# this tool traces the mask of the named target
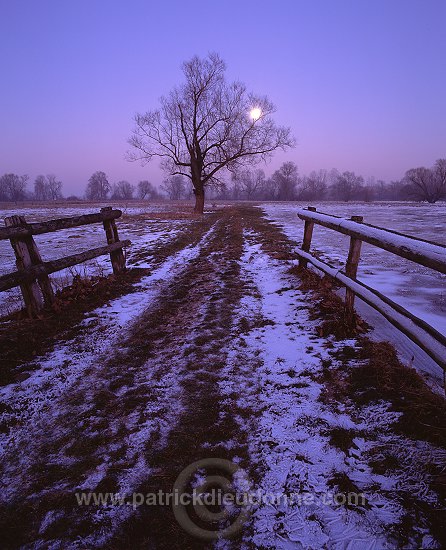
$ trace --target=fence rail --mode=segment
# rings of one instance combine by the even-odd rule
[[[100,212],[73,217],[52,220],[36,223],[27,223],[23,216],[12,216],[5,219],[5,227],[0,229],[0,240],[9,239],[14,251],[18,270],[0,277],[0,292],[20,285],[27,313],[31,317],[37,316],[44,306],[54,302],[54,293],[48,275],[66,268],[109,253],[113,270],[115,275],[125,270],[125,257],[122,249],[130,244],[129,240],[120,241],[115,221],[123,214],[120,210],[114,210],[110,207],[104,207]],[[107,242],[106,246],[88,250],[77,254],[50,261],[44,261],[32,236],[102,222],[105,231]]]
[[[20,225],[16,225],[8,227],[0,228],[0,240],[23,237],[47,233],[102,222],[111,221],[119,218],[123,213],[119,210],[115,210],[111,209],[102,209],[99,213],[95,213],[72,217],[56,219],[43,222],[31,223],[27,223],[23,217],[19,217],[24,221]]]
[[[407,336],[430,356],[446,373],[446,337],[428,324],[404,308],[376,290],[356,279],[359,262],[362,242],[366,242],[377,247],[441,273],[446,273],[446,246],[363,223],[363,218],[355,215],[349,220],[317,212],[315,208],[309,206],[308,209],[298,209],[298,217],[305,222],[303,242],[301,250],[297,250],[300,267],[307,267],[308,262],[319,270],[338,281],[346,288],[345,311],[348,320],[354,320],[354,300],[357,296],[380,313],[392,324]],[[318,259],[309,253],[315,224],[334,230],[350,237],[350,247],[344,271]]]
[[[299,218],[328,228],[370,244],[417,263],[440,272],[446,274],[446,246],[371,225],[362,222],[362,217],[354,216],[349,220],[326,214],[316,212],[316,210],[309,210],[301,209],[298,213]]]

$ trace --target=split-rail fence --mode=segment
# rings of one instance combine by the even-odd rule
[[[386,319],[419,346],[443,369],[446,377],[446,337],[430,325],[384,295],[375,289],[358,280],[357,275],[362,242],[367,243],[396,255],[446,275],[446,246],[435,243],[364,223],[362,216],[354,216],[348,219],[317,212],[313,206],[306,209],[299,209],[297,213],[299,218],[305,222],[302,246],[297,252],[300,266],[306,269],[308,262],[322,272],[340,283],[346,288],[345,301],[346,320],[354,322],[354,301],[356,296],[383,315]],[[319,225],[350,237],[349,251],[344,270],[336,268],[310,254],[314,225]]]
[[[131,244],[128,240],[120,241],[115,220],[123,214],[120,210],[115,210],[110,207],[104,207],[99,213],[95,213],[35,223],[27,223],[24,217],[16,215],[5,218],[5,227],[0,228],[0,240],[9,239],[15,254],[17,271],[0,276],[0,291],[4,291],[15,287],[20,286],[25,306],[29,317],[37,317],[45,306],[50,306],[54,301],[54,291],[49,278],[50,274],[109,253],[114,274],[122,273],[126,268],[123,248]],[[87,250],[80,253],[49,261],[43,261],[33,236],[102,222],[108,245],[101,247]]]

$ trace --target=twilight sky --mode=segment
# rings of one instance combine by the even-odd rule
[[[143,168],[124,159],[134,113],[157,107],[159,98],[182,80],[181,63],[196,54],[203,56],[216,50],[228,64],[227,78],[243,80],[253,92],[268,95],[277,107],[277,122],[291,126],[299,145],[287,154],[278,154],[265,170],[267,174],[289,159],[297,163],[301,174],[320,168],[347,170],[387,180],[401,178],[407,168],[432,164],[438,158],[446,156],[446,2],[442,0],[233,0],[157,0],[0,0],[0,172],[28,173],[32,183],[37,174],[55,173],[64,183],[64,194],[82,193],[91,174],[98,169],[106,172],[111,182],[126,179],[134,183],[146,178],[159,185],[163,176],[155,162]]]

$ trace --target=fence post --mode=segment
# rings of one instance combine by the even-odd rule
[[[314,225],[314,222],[310,220],[305,220],[303,241],[301,249],[305,252],[309,252],[311,244],[312,237]],[[307,268],[307,261],[303,258],[299,258],[299,267],[303,268]],[[307,207],[308,211],[316,212],[316,207]]]
[[[16,237],[10,239],[11,245],[14,250],[18,270],[25,270],[33,265],[34,261],[36,260],[35,251],[37,248],[34,242],[34,248],[29,247],[29,241],[32,237]],[[20,285],[26,309],[29,317],[37,317],[43,306],[42,294],[39,290],[39,286],[37,281],[23,283]],[[10,217],[5,218],[5,223],[6,227],[17,227],[26,225],[25,218],[15,215]]]
[[[349,251],[345,271],[347,276],[353,279],[356,278],[360,257],[362,242],[362,240],[352,237],[351,236]],[[345,310],[346,316],[349,321],[353,321],[354,317],[354,305],[355,295],[353,291],[346,287],[345,304]],[[363,222],[363,216],[352,216],[351,220],[359,223]]]
[[[114,275],[126,270],[125,261],[125,257],[122,249],[110,252],[110,257]],[[114,218],[113,220],[103,220],[103,226],[105,231],[108,244],[112,244],[119,241],[118,231],[116,225]],[[101,212],[108,212],[112,210],[112,207],[105,207],[101,208]]]
[[[49,306],[53,303],[55,298],[53,289],[48,274],[43,274],[37,278],[38,283],[43,296],[45,305]],[[33,265],[37,265],[42,263],[42,259],[40,253],[36,244],[32,236],[29,236],[24,239],[26,243],[30,256]]]

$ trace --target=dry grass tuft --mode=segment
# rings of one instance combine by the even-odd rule
[[[401,363],[393,346],[387,342],[374,342],[367,338],[361,338],[359,358],[365,362],[351,370],[349,380],[349,389],[356,397],[358,404],[364,404],[382,399],[392,402],[392,409],[403,413],[396,425],[401,432],[415,439],[427,440],[436,445],[446,448],[446,403],[445,399],[431,390],[423,378],[415,369]]]
[[[72,337],[80,330],[78,325],[83,319],[85,313],[103,305],[113,299],[132,292],[135,284],[148,271],[144,269],[132,269],[118,276],[94,277],[88,279],[79,277],[75,278],[72,284],[57,293],[55,302],[52,307],[43,311],[40,319],[32,319],[24,318],[24,312],[19,312],[1,320],[5,321],[0,326],[0,347],[2,351],[0,374],[0,385],[8,384],[25,375],[14,372],[15,367],[25,362],[32,361],[34,357],[45,353],[54,343],[54,339],[63,333],[65,337]]]
[[[312,310],[313,318],[323,320],[318,328],[318,335],[322,337],[332,335],[339,340],[352,337],[366,330],[367,324],[355,314],[353,321],[346,315],[343,300],[334,292],[338,287],[336,283],[328,277],[321,277],[311,270],[303,268],[294,265],[288,272],[295,275],[300,279],[299,290],[313,293],[315,300]]]
[[[341,427],[337,427],[330,430],[330,444],[341,450],[347,455],[350,449],[355,446],[353,439],[360,434],[355,430]]]
[[[330,479],[327,481],[329,486],[336,489],[340,495],[351,497],[351,502],[348,498],[344,501],[340,499],[340,501],[346,508],[354,510],[358,512],[363,510],[361,509],[370,509],[370,505],[362,492],[354,482],[350,479],[346,473],[342,472],[334,472]]]

